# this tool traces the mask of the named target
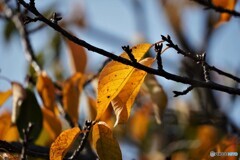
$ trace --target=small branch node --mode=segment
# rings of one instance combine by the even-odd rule
[[[194,86],[189,86],[188,88],[183,91],[173,91],[174,95],[175,93],[174,97],[179,97],[177,96],[185,95],[189,92],[194,89]]]
[[[61,15],[55,12],[52,14],[52,16],[50,20],[52,23],[58,24],[58,22],[63,18],[60,16]]]
[[[122,46],[122,48],[128,55],[130,59],[133,63],[137,63],[137,61],[132,53],[132,49],[127,45],[128,46]]]
[[[157,53],[156,60],[157,58],[158,69],[159,71],[163,70],[162,59],[161,57],[163,45],[162,43],[158,44],[160,43],[156,43],[155,46],[155,52]]]

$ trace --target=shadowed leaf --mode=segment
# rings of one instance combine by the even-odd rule
[[[105,160],[122,160],[122,156],[121,151],[119,145],[117,141],[113,136],[113,134],[111,130],[107,125],[105,122],[97,122],[93,127],[92,133],[93,147],[95,148],[100,159]]]

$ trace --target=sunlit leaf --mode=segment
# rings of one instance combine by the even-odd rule
[[[52,81],[48,76],[46,72],[41,72],[38,76],[36,87],[42,99],[44,106],[45,107],[49,109],[54,112],[55,102],[55,90],[54,85]]]
[[[93,145],[96,150],[98,155],[100,159],[105,160],[121,160],[122,158],[121,150],[117,141],[113,136],[113,134],[111,130],[107,125],[105,122],[98,122],[93,126],[92,135]]]
[[[87,55],[85,49],[81,46],[77,44],[76,44],[71,41],[67,39],[66,38],[66,42],[68,47],[68,51],[70,58],[73,72],[75,73],[76,72],[84,73],[86,67],[87,61]]]
[[[151,74],[147,75],[143,87],[143,96],[147,97],[148,96],[150,97],[150,101],[146,103],[151,103],[153,108],[155,118],[157,123],[160,124],[161,122],[162,116],[167,105],[168,99],[166,94],[163,88],[156,79],[154,75],[149,75]]]
[[[115,112],[116,116],[116,119],[115,126],[120,123],[126,123],[130,115],[131,109],[135,99],[138,93],[146,75],[147,75],[147,72],[137,69],[135,69],[131,76],[125,85],[119,93],[112,101],[113,108]],[[151,58],[146,58],[139,62],[142,64],[149,67],[150,66],[151,66],[155,59]]]
[[[129,127],[129,132],[133,140],[135,140],[137,142],[141,142],[145,137],[147,133],[150,120],[151,112],[151,107],[146,104],[134,112],[134,113],[130,120]]]
[[[113,106],[112,108],[111,102],[108,107],[104,113],[100,118],[99,121],[104,121],[109,127],[113,127],[114,123],[113,110]],[[96,100],[94,98],[90,97],[88,97],[89,107],[90,120],[91,119],[95,119],[96,117],[97,111]]]
[[[67,152],[70,148],[76,138],[77,138],[81,131],[80,131],[79,127],[74,127],[74,128],[63,131],[52,144],[50,150],[50,160],[62,160]]]
[[[82,90],[83,82],[83,75],[80,73],[75,73],[75,74],[65,81],[63,85],[63,104],[65,112],[67,112],[71,118],[74,123],[77,123],[78,121],[79,113],[78,115],[79,105],[79,100],[80,94]]]
[[[12,94],[12,90],[11,89],[3,92],[0,92],[0,106],[2,106]]]
[[[61,132],[62,131],[62,127],[60,119],[52,112],[46,108],[42,108],[43,118],[43,128],[37,140],[36,139],[36,144],[43,146],[49,146],[57,137]]]
[[[134,68],[115,61],[112,61],[107,64],[101,72],[99,78],[98,86],[97,105],[97,115],[96,119],[100,118],[107,108],[110,102],[114,99],[124,86],[127,82],[134,70]],[[144,43],[146,44],[140,44],[132,48],[132,53],[138,62],[151,47],[151,44],[150,44]],[[123,52],[120,56],[129,59],[127,53]]]
[[[235,6],[237,1],[235,0],[212,0],[212,3],[216,6],[231,10],[234,10]],[[231,17],[231,14],[225,13],[221,13],[220,18],[217,24],[215,25],[218,26],[223,23],[229,21]]]

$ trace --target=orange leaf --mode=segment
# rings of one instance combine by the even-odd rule
[[[105,160],[122,160],[122,156],[121,152],[120,147],[117,141],[113,136],[113,134],[111,130],[107,125],[106,123],[101,121],[101,122],[96,123],[93,127],[92,133],[93,147],[95,148],[100,159]]]
[[[138,142],[142,141],[144,139],[148,129],[151,113],[151,108],[147,105],[145,105],[143,106],[137,110],[135,112],[131,118],[130,120],[130,124],[129,128],[130,134],[133,139],[134,140]]]
[[[2,106],[12,94],[12,90],[11,89],[3,92],[0,92],[0,106]]]
[[[218,6],[226,9],[233,10],[234,10],[235,6],[237,1],[235,0],[212,0],[212,3],[216,6]],[[220,18],[217,24],[215,25],[218,26],[223,23],[230,20],[231,16],[231,14],[225,13],[221,13]]]
[[[11,126],[11,114],[8,112],[3,112],[0,117],[0,139],[3,140],[10,142],[19,140],[19,136],[17,128],[14,124],[14,126]]]
[[[64,109],[69,115],[72,119],[75,124],[78,122],[79,112],[78,113],[79,107],[79,102],[80,94],[82,90],[83,82],[83,77],[81,73],[75,73],[75,74],[65,81],[63,87],[63,101]]]
[[[74,128],[63,131],[52,144],[50,150],[50,160],[62,160],[67,152],[70,148],[73,143],[80,133],[81,132],[79,128],[80,127],[74,127]]]
[[[119,93],[112,101],[113,108],[115,112],[116,116],[116,119],[115,126],[120,123],[126,123],[130,115],[131,109],[135,99],[138,93],[146,75],[147,75],[147,72],[138,69],[134,69],[134,71],[125,85]],[[139,62],[142,64],[149,67],[150,66],[151,66],[155,59],[151,58],[146,58]]]
[[[52,112],[48,109],[46,108],[42,108],[43,118],[43,128],[36,142],[36,144],[44,146],[47,146],[53,142],[61,132],[62,130],[61,122],[57,116]]]
[[[134,70],[134,68],[115,61],[112,61],[106,65],[101,72],[99,78],[98,86],[97,105],[97,115],[96,119],[98,120],[104,113],[107,108],[109,104],[118,94],[127,82]],[[151,47],[153,45],[146,43],[144,44],[140,44],[132,48],[132,53],[138,62]],[[124,52],[119,56],[129,59],[128,55]]]
[[[55,90],[54,85],[52,81],[48,76],[46,72],[41,72],[38,76],[36,87],[42,99],[44,106],[54,112],[55,102]]]
[[[15,142],[19,140],[20,138],[20,137],[17,126],[15,124],[14,126],[10,126],[9,128],[3,137],[3,140],[10,142]]]
[[[70,57],[72,68],[75,74],[75,72],[85,73],[84,72],[86,67],[87,61],[87,55],[85,49],[81,46],[78,45],[67,39],[66,38],[66,42],[68,47],[68,52]]]
[[[11,124],[11,113],[7,112],[5,112],[1,114],[0,117],[0,139],[3,140],[3,138],[9,128]]]

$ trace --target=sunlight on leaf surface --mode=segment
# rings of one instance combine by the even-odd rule
[[[80,133],[81,132],[79,128],[80,127],[74,127],[74,128],[63,131],[52,144],[50,150],[50,160],[62,160],[67,152],[68,151],[75,140]]]
[[[126,123],[130,115],[131,109],[135,99],[138,93],[146,75],[147,75],[147,72],[138,69],[134,69],[134,71],[125,85],[119,93],[113,100],[112,103],[114,111],[116,115],[116,121],[114,126],[115,126],[120,123]],[[142,60],[141,59],[140,63],[146,66],[151,66],[155,59],[151,58],[146,58]]]
[[[111,61],[104,67],[100,74],[99,79],[98,85],[97,104],[97,115],[96,119],[98,120],[104,113],[108,106],[110,102],[114,99],[124,86],[127,82],[134,70],[134,68],[130,66],[125,65],[115,61]],[[146,43],[144,44],[140,44],[132,48],[132,53],[137,61],[139,61],[151,47],[153,45]],[[128,55],[124,52],[119,56],[129,59]]]

